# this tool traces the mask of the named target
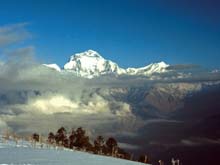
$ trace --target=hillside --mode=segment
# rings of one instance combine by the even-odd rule
[[[63,164],[68,165],[104,165],[102,164],[109,165],[141,165],[142,163],[135,162],[109,157],[96,155],[82,152],[78,151],[66,150],[60,148],[56,149],[52,147],[49,148],[45,146],[42,148],[39,146],[35,147],[32,147],[30,143],[24,141],[20,141],[17,145],[15,142],[11,141],[5,142],[4,143],[2,139],[0,139],[0,164],[9,165],[42,165],[59,165]]]

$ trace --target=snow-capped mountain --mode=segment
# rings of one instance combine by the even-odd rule
[[[64,70],[70,72],[71,72],[80,77],[93,78],[102,75],[112,74],[119,75],[125,74],[126,75],[150,75],[154,73],[162,73],[167,71],[166,69],[169,65],[163,62],[155,63],[153,63],[144,67],[138,68],[129,68],[125,69],[118,66],[116,63],[109,60],[104,59],[99,53],[93,50],[89,50],[84,52],[75,54],[71,56],[69,62],[67,62],[64,66]]]
[[[118,64],[110,60],[108,60],[104,58],[97,52],[93,50],[89,50],[81,53],[77,53],[71,56],[69,62],[68,62],[64,65],[63,70],[56,64],[42,64],[45,66],[60,72],[70,72],[79,77],[92,78],[97,77],[103,75],[111,75],[109,74],[118,75],[143,75],[148,76],[146,75],[151,75],[154,73],[163,73],[169,71],[166,69],[169,65],[164,62],[154,63],[151,64],[144,67],[138,68],[129,68],[125,69],[120,67],[119,66]]]
[[[42,64],[45,66],[60,72],[61,70],[61,68],[56,64]]]
[[[89,50],[87,51],[82,53],[78,53],[70,57],[70,60],[64,66],[64,70],[70,71],[76,74],[77,76],[91,78],[106,74],[121,74],[126,73],[126,71],[118,66],[117,64],[109,60],[104,59],[100,54],[95,51],[91,50]]]
[[[149,75],[153,73],[162,73],[167,71],[166,69],[169,65],[162,61],[162,62],[157,63],[153,63],[144,67],[138,68],[128,68],[126,69],[126,73],[130,75]]]

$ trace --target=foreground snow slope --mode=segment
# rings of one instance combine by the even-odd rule
[[[6,144],[0,141],[0,165],[55,165],[108,165],[138,165],[143,163],[134,162],[120,159],[119,159],[91,154],[77,151],[65,150],[61,149],[45,148],[34,148],[30,146],[31,145],[26,142],[20,142],[18,146],[13,142],[11,141]]]

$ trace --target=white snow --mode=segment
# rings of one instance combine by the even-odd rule
[[[144,67],[138,68],[130,68],[126,69],[127,73],[127,74],[132,75],[149,75],[155,73],[162,73],[167,71],[166,69],[169,65],[162,61],[162,62],[157,63],[153,63]]]
[[[109,60],[104,59],[100,54],[95,51],[91,50],[89,50],[87,51],[82,53],[78,53],[70,57],[70,61],[68,62],[64,65],[64,69],[70,71],[74,73],[78,76],[82,77],[91,78],[106,74],[118,74],[125,73],[126,71],[118,66],[117,64]]]
[[[70,57],[70,61],[65,64],[64,66],[64,70],[71,72],[80,77],[92,78],[95,77],[102,75],[110,74],[121,75],[123,74],[128,75],[150,75],[154,73],[162,73],[167,71],[166,69],[169,65],[164,62],[154,63],[151,64],[141,68],[131,68],[125,69],[120,67],[115,63],[109,60],[104,59],[99,53],[93,50],[89,50],[84,52],[75,54]]]
[[[69,62],[68,62],[64,65],[63,70],[56,64],[42,64],[45,66],[60,72],[66,73],[65,72],[71,73],[79,77],[90,78],[98,77],[98,76],[111,74],[116,75],[143,75],[148,76],[153,74],[154,73],[163,73],[169,71],[166,69],[169,65],[164,62],[154,63],[148,65],[144,67],[138,68],[129,68],[125,69],[120,67],[119,66],[118,64],[109,60],[104,59],[99,53],[93,50],[89,50],[81,53],[77,53],[71,56]]]
[[[42,64],[47,67],[55,70],[59,72],[61,71],[61,68],[56,64]]]
[[[96,155],[88,153],[58,148],[60,149],[56,149],[52,147],[48,148],[44,147],[42,148],[38,145],[35,149],[33,146],[32,148],[30,143],[24,141],[20,141],[18,145],[16,143],[12,141],[8,141],[7,143],[3,142],[1,138],[0,140],[0,165],[55,165],[108,165],[140,165],[143,163],[136,162],[120,159],[104,156]]]

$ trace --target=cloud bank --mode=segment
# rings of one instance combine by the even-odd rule
[[[191,91],[198,88],[203,82],[212,84],[220,81],[220,73],[201,72],[196,74],[181,72],[185,68],[192,68],[192,66],[171,67],[171,71],[163,74],[155,74],[150,77],[138,76],[104,76],[92,79],[87,79],[73,76],[70,72],[58,72],[41,64],[34,58],[35,50],[34,46],[28,46],[16,49],[7,49],[10,45],[27,39],[30,35],[25,29],[26,24],[18,24],[0,28],[0,45],[3,49],[2,54],[7,55],[6,61],[0,63],[0,130],[3,131],[7,129],[22,134],[37,132],[45,134],[51,131],[57,130],[60,126],[64,126],[68,128],[82,126],[89,130],[89,133],[94,136],[98,134],[113,135],[121,135],[133,137],[139,129],[145,125],[153,124],[163,122],[173,122],[173,120],[165,119],[155,119],[147,120],[142,117],[143,112],[149,113],[153,111],[150,106],[139,100],[139,98],[145,99],[147,94],[152,97],[157,99],[159,94],[170,93],[172,88],[174,94],[166,97],[172,100],[174,96],[181,99]],[[182,96],[181,92],[177,97],[175,91],[188,91]],[[155,91],[155,87],[158,95],[149,95],[149,91]],[[136,148],[136,146],[131,146],[127,144],[122,144],[128,148]],[[154,105],[153,102],[156,103],[153,99],[152,103],[156,108],[159,104]],[[178,72],[173,68],[177,68]],[[179,83],[185,84],[175,85]],[[161,103],[162,99],[158,101]]]

